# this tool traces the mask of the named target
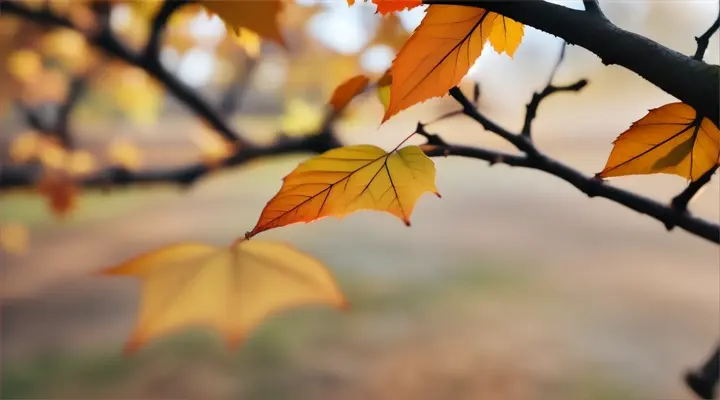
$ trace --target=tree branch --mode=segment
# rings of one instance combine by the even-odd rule
[[[471,3],[459,0],[425,0],[431,4],[448,4],[478,7],[493,11],[563,39],[568,43],[580,46],[596,54],[607,65],[616,64],[624,67],[636,73],[664,91],[690,106],[719,126],[720,112],[720,66],[708,64],[670,49],[640,35],[621,29],[605,19],[598,18],[590,13],[539,0],[515,1],[475,1]]]
[[[160,56],[161,44],[166,25],[174,12],[187,3],[183,0],[168,0],[163,2],[152,21],[151,26],[150,36],[144,51],[144,57],[148,60],[159,60]]]
[[[716,166],[707,171],[696,180],[689,184],[685,190],[673,198],[671,204],[673,208],[679,212],[683,212],[686,211],[689,204],[695,196],[699,193],[701,189],[711,181],[712,177],[718,169],[719,165]]]
[[[696,60],[702,60],[709,44],[710,39],[715,32],[717,32],[720,27],[720,9],[718,10],[718,16],[712,25],[708,29],[706,32],[699,37],[695,37],[697,44],[697,48],[696,52],[693,57]]]
[[[586,12],[594,15],[602,17],[604,19],[605,17],[599,5],[598,0],[585,0],[583,1],[584,7]]]
[[[531,100],[527,105],[526,113],[521,135],[531,139],[531,133],[532,123],[536,117],[538,108],[541,102],[547,97],[555,93],[562,92],[579,91],[587,85],[587,80],[582,79],[571,85],[560,86],[556,86],[552,83],[556,75],[558,70],[564,59],[566,46],[566,42],[563,42],[559,58],[554,66],[547,84],[545,88],[540,92],[535,92]]]

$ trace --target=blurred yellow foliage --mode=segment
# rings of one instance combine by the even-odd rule
[[[93,155],[88,152],[83,150],[71,152],[69,159],[69,162],[67,166],[67,170],[70,174],[74,176],[83,175],[90,173],[94,171],[96,167],[96,161]]]
[[[123,167],[127,169],[132,170],[139,168],[142,164],[142,157],[140,149],[127,139],[123,138],[115,139],[110,145],[107,152],[109,158],[112,163]]]
[[[5,66],[9,74],[18,81],[25,84],[30,83],[37,79],[43,73],[43,65],[42,56],[36,51],[29,49],[23,49],[13,52],[9,57]]]
[[[53,31],[43,36],[41,44],[41,51],[47,57],[56,59],[69,71],[76,74],[81,73],[86,70],[90,60],[91,52],[83,35],[70,29],[62,28]]]
[[[21,255],[26,254],[29,247],[29,233],[27,227],[19,223],[12,222],[0,225],[0,249],[10,254]]]
[[[37,132],[33,131],[25,131],[13,138],[10,144],[9,156],[13,161],[21,163],[30,161],[36,158],[39,153],[39,151],[41,144],[41,139]]]
[[[282,132],[288,135],[301,135],[316,131],[321,127],[325,116],[325,108],[314,105],[300,98],[293,98],[287,105],[286,111],[281,120],[282,127],[281,128]]]
[[[209,127],[203,126],[199,133],[191,137],[192,139],[200,149],[203,162],[207,165],[212,167],[216,166],[225,159],[235,152],[235,146],[226,140]]]

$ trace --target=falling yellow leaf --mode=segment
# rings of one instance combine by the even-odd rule
[[[136,328],[125,348],[127,353],[132,353],[150,340],[190,326],[203,326],[213,328],[221,332],[231,347],[235,347],[268,316],[286,309],[311,304],[325,304],[340,308],[346,307],[346,302],[331,275],[321,262],[285,244],[246,239],[225,248],[199,243],[185,243],[167,246],[132,259],[125,263],[102,272],[103,275],[133,276],[142,280],[142,295]]]
[[[19,223],[5,223],[0,226],[0,249],[10,254],[21,255],[26,254],[29,247],[29,233],[27,227]]]
[[[435,164],[415,145],[387,152],[373,145],[354,145],[331,150],[301,164],[283,180],[283,185],[277,195],[268,202],[250,236],[255,235],[263,231],[299,222],[309,222],[328,216],[342,217],[355,211],[364,210],[384,211],[396,216],[409,225],[410,217],[416,202],[423,193],[430,192],[439,196],[435,183]]]
[[[293,98],[289,103],[285,112],[281,120],[282,132],[287,135],[292,136],[303,135],[316,131],[320,128],[325,117],[325,110],[321,107],[307,102],[300,98]]]
[[[720,130],[708,118],[698,118],[696,111],[687,104],[676,102],[652,110],[644,117],[634,123],[614,141],[614,147],[604,169],[598,176],[603,177],[662,173],[679,175],[694,181],[720,162]]]
[[[138,169],[142,164],[142,158],[140,150],[128,139],[120,138],[113,140],[108,149],[108,157],[112,163],[123,167],[130,170]]]
[[[358,95],[363,92],[368,85],[369,81],[368,77],[364,75],[358,75],[347,80],[337,87],[330,99],[329,103],[335,112],[340,112]]]
[[[278,23],[278,16],[282,12],[284,5],[284,0],[266,0],[258,1],[236,0],[202,0],[201,3],[211,14],[216,14],[228,25],[230,30],[237,34],[242,26],[256,33],[261,37],[267,39],[272,40],[280,44],[285,44]]]

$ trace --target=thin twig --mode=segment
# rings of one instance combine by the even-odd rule
[[[545,88],[540,92],[535,92],[526,107],[526,113],[522,130],[521,131],[521,135],[529,139],[531,138],[532,123],[536,117],[538,108],[541,102],[547,97],[555,93],[564,92],[577,92],[584,88],[587,84],[587,80],[582,79],[572,84],[563,86],[555,86],[553,83],[558,70],[564,59],[566,46],[566,42],[563,42],[560,54],[556,63],[553,68]]]
[[[687,188],[679,194],[673,198],[671,204],[673,208],[679,212],[685,212],[689,204],[695,196],[699,193],[701,189],[711,181],[712,177],[718,169],[719,165],[717,165],[707,171],[696,180],[689,184]]]
[[[697,49],[693,57],[694,59],[698,60],[702,60],[709,45],[709,42],[712,35],[720,29],[720,9],[718,10],[718,16],[712,25],[708,29],[706,32],[699,37],[695,37],[697,44]]]

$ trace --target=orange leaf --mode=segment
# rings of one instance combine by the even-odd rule
[[[345,81],[336,88],[330,99],[329,103],[335,112],[340,112],[349,104],[351,100],[365,90],[369,82],[369,78],[364,75],[358,75]]]
[[[51,172],[46,172],[44,176],[38,184],[38,192],[48,198],[50,210],[58,217],[65,217],[76,207],[77,199],[77,189],[73,180],[65,171],[53,171]]]
[[[676,102],[654,109],[624,132],[613,142],[614,146],[605,168],[598,176],[603,177],[662,173],[679,175],[694,181],[720,162],[720,131],[708,118],[699,118],[695,110],[687,104]]]
[[[422,0],[371,0],[377,7],[376,13],[380,13],[382,15],[392,12],[401,11],[405,9],[411,9],[416,7],[422,5]],[[352,6],[355,4],[355,0],[347,0],[348,6]]]
[[[439,196],[435,184],[435,168],[433,162],[416,146],[409,146],[389,153],[376,146],[366,145],[354,145],[331,150],[301,164],[283,180],[283,184],[278,194],[268,202],[250,236],[255,235],[263,231],[299,222],[310,222],[328,216],[341,217],[359,210],[371,210],[384,211],[396,216],[409,225],[409,219],[418,198],[425,192],[432,192]]]
[[[377,13],[384,15],[391,12],[401,11],[407,9],[411,9],[416,7],[422,5],[422,0],[372,0],[377,6]]]
[[[201,243],[184,243],[163,247],[130,260],[120,265],[101,272],[102,275],[134,276],[143,282],[139,316],[135,330],[125,348],[126,354],[134,352],[151,339],[191,326],[206,326],[222,332],[230,347],[235,347],[257,326],[270,315],[289,308],[313,304],[325,304],[344,309],[347,305],[335,281],[323,263],[285,244],[245,239],[228,247],[218,247]]]
[[[284,0],[262,0],[258,1],[238,0],[202,0],[201,3],[210,13],[218,15],[228,26],[235,34],[239,34],[239,29],[243,27],[257,33],[260,37],[274,41],[280,44],[284,44],[278,21],[278,16],[284,8]]]
[[[479,8],[460,6],[431,5],[428,9],[425,18],[399,53],[392,65],[392,82],[390,102],[382,122],[402,110],[431,98],[445,95],[447,91],[459,83],[480,55],[484,45],[492,31],[497,14]]]

